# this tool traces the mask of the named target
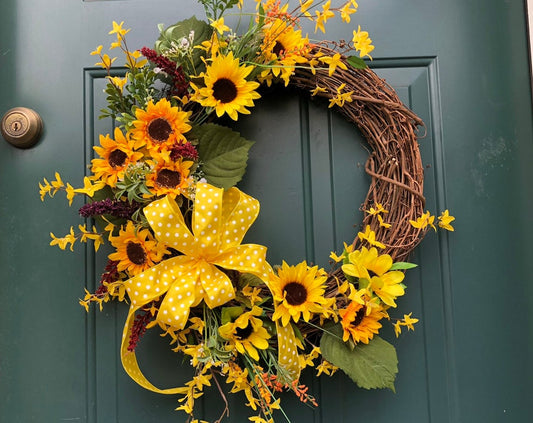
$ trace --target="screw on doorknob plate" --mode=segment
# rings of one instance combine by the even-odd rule
[[[29,148],[36,144],[40,137],[43,125],[42,120],[38,113],[31,109],[22,107],[16,107],[6,112],[2,118],[0,130],[2,135],[7,142],[19,148]]]

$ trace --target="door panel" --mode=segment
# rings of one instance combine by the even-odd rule
[[[532,173],[533,141],[530,79],[528,72],[524,6],[521,2],[503,2],[459,1],[385,0],[381,2],[361,1],[354,21],[369,31],[376,47],[372,67],[426,123],[420,141],[428,209],[435,212],[449,208],[457,218],[456,233],[429,233],[412,259],[421,266],[407,275],[408,294],[401,301],[396,315],[411,311],[421,320],[416,330],[395,340],[391,329],[383,335],[397,346],[400,370],[395,393],[359,390],[343,374],[317,379],[308,374],[303,376],[322,406],[314,412],[287,396],[283,402],[292,422],[351,422],[355,420],[415,422],[485,422],[522,421],[530,415],[533,390],[533,370],[530,363],[533,343],[533,286],[528,264],[533,256],[529,210],[533,209]],[[41,141],[30,150],[18,150],[0,140],[0,390],[0,421],[51,421],[110,422],[185,421],[184,415],[174,411],[177,398],[151,393],[136,385],[122,370],[118,350],[127,305],[112,304],[88,314],[76,303],[86,285],[91,290],[97,283],[107,254],[77,248],[72,252],[48,247],[50,231],[58,235],[81,222],[75,214],[82,201],[76,198],[71,210],[60,196],[41,204],[36,183],[58,171],[72,184],[80,184],[99,133],[111,133],[112,122],[97,119],[104,102],[104,74],[93,66],[92,50],[99,44],[107,45],[111,21],[126,21],[130,48],[151,45],[157,36],[157,23],[168,25],[193,14],[203,17],[202,9],[192,0],[60,1],[3,0],[0,16],[0,114],[15,106],[32,107],[41,114],[46,128]],[[263,210],[246,239],[268,245],[270,262],[310,260],[326,267],[328,254],[356,235],[361,214],[358,210],[370,182],[363,168],[368,153],[358,130],[323,105],[288,92],[273,91],[258,102],[252,116],[240,119],[236,127],[246,138],[254,140],[247,175],[239,187],[260,200]],[[146,335],[139,347],[140,366],[157,385],[174,387],[188,380],[190,369],[153,330]],[[224,406],[215,389],[199,402],[204,420],[215,420]],[[247,420],[243,396],[229,396],[233,423]],[[349,25],[330,25],[329,39],[352,38]]]

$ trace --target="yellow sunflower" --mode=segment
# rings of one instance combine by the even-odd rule
[[[304,261],[295,266],[290,266],[283,261],[281,268],[276,273],[271,273],[269,284],[275,303],[275,311],[273,315],[273,320],[281,319],[283,327],[287,325],[292,318],[297,323],[301,317],[308,322],[313,313],[323,313],[328,307],[328,300],[324,298],[326,275],[318,266],[310,267]]]
[[[216,56],[208,66],[205,72],[201,74],[203,78],[205,86],[201,88],[192,83],[191,84],[195,91],[191,98],[205,107],[209,107],[214,108],[217,116],[220,117],[226,113],[232,119],[236,121],[238,118],[238,113],[247,114],[251,114],[247,107],[254,107],[254,100],[261,97],[255,90],[260,84],[254,81],[249,81],[245,78],[253,71],[253,66],[240,66],[239,59],[233,57],[233,52],[230,52],[227,56],[221,55]]]
[[[355,343],[361,342],[367,344],[379,330],[382,326],[379,321],[386,316],[381,307],[369,307],[353,300],[345,309],[340,309],[339,314],[342,318],[341,322],[343,329],[343,341],[346,342],[351,337]]]
[[[106,136],[100,135],[100,146],[93,146],[94,150],[100,157],[92,160],[92,165],[91,169],[95,179],[99,179],[112,187],[116,185],[118,179],[122,178],[128,166],[135,163],[143,157],[142,153],[134,151],[134,143],[129,136],[129,134],[124,135],[119,128],[115,128],[114,135],[114,140],[107,134]]]
[[[131,276],[139,274],[161,260],[164,254],[169,253],[164,244],[156,241],[147,229],[136,230],[132,222],[128,221],[126,228],[120,230],[119,235],[115,237],[110,237],[111,244],[116,248],[116,252],[109,255],[109,260],[118,261],[117,269],[120,271],[125,271]]]
[[[387,254],[378,255],[377,249],[373,247],[369,250],[364,247],[360,250],[356,250],[348,255],[349,263],[343,265],[342,270],[347,275],[367,280],[369,289],[377,295],[383,302],[389,306],[396,307],[395,299],[400,296],[404,295],[404,287],[401,283],[405,276],[403,272],[399,271],[389,271],[393,264],[391,256]]]
[[[183,161],[181,157],[177,161],[167,160],[163,160],[161,156],[156,154],[155,156],[158,160],[156,165],[151,173],[146,176],[146,184],[155,195],[168,195],[174,198],[178,195],[186,194],[186,189],[190,186],[191,180],[189,177],[190,168],[195,163],[191,161]]]
[[[219,327],[219,335],[230,342],[227,348],[230,351],[235,349],[242,354],[246,353],[255,360],[258,361],[259,357],[257,349],[264,350],[269,347],[268,339],[270,338],[270,335],[264,327],[261,319],[256,316],[261,316],[263,311],[260,307],[254,306],[251,311],[243,313],[233,322],[229,322]]]
[[[271,81],[270,74],[283,80],[287,87],[290,77],[294,71],[296,65],[308,62],[306,56],[309,50],[309,45],[308,38],[302,38],[301,30],[297,30],[282,19],[277,18],[263,28],[264,37],[261,48],[263,63],[274,65],[274,67],[265,70],[260,74],[260,79],[266,81],[270,87]]]
[[[146,145],[149,150],[157,152],[170,149],[176,143],[181,143],[186,141],[184,134],[188,132],[191,128],[189,121],[190,112],[186,112],[175,106],[173,107],[169,101],[163,98],[155,104],[150,100],[145,110],[139,108],[135,111],[136,119],[133,123],[132,136],[136,141],[142,145]]]

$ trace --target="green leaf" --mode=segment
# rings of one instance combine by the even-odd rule
[[[234,131],[229,128],[215,124],[210,123],[194,128],[191,134],[193,138],[197,138],[199,143],[198,152],[205,178],[210,184],[227,189],[233,186],[242,179],[245,172],[248,158],[248,151],[254,143],[241,137],[239,133]]]
[[[243,288],[247,285],[251,286],[252,287],[260,286],[264,285],[264,282],[258,277],[252,274],[248,273],[241,273],[239,276],[239,282],[238,280],[239,287]]]
[[[235,321],[244,311],[243,307],[235,306],[233,307],[223,307],[221,313],[221,324],[223,325],[229,322]]]
[[[199,45],[204,41],[209,40],[213,32],[213,28],[205,22],[197,19],[194,15],[190,19],[183,20],[160,31],[161,35],[155,43],[155,51],[159,54],[172,48],[172,42],[179,44],[179,40],[183,38],[189,39],[190,34],[194,33],[193,45]],[[199,67],[203,64],[201,58],[203,51],[200,49],[192,49],[192,56],[193,68],[191,73],[195,74],[194,69]]]
[[[259,3],[258,18],[258,26],[260,29],[263,25],[265,20],[265,12],[262,3]]]
[[[295,337],[303,344],[305,344],[305,340],[300,330],[297,325],[293,322],[291,322],[291,326],[293,330]]]
[[[406,270],[411,269],[417,267],[417,264],[406,262],[396,262],[391,266],[390,270]]]
[[[367,66],[366,62],[362,59],[356,56],[350,56],[346,58],[347,63],[348,63],[353,67],[357,69],[363,69],[367,68]]]
[[[394,383],[395,377],[398,371],[397,365],[398,361],[395,348],[390,344],[381,338],[376,336],[367,344],[358,343],[352,351],[342,340],[342,328],[339,324],[332,327],[329,332],[325,332],[322,336],[320,344],[322,355],[326,360],[343,370],[359,387],[367,389],[388,388],[395,392]]]

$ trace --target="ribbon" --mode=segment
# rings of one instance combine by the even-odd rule
[[[128,350],[129,340],[136,311],[157,298],[164,296],[155,320],[181,330],[186,324],[190,309],[204,300],[207,306],[211,308],[222,305],[235,297],[234,288],[228,276],[217,267],[253,274],[266,281],[271,270],[270,265],[266,261],[266,247],[254,244],[241,244],[245,234],[257,217],[259,210],[259,201],[234,188],[225,191],[205,183],[197,183],[192,220],[192,232],[188,229],[181,212],[175,201],[168,197],[153,202],[144,208],[144,213],[158,240],[177,250],[183,254],[166,260],[125,282],[125,286],[131,301],[128,317],[124,328],[121,349],[121,359],[124,368],[131,378],[146,389],[160,393],[169,394],[180,393],[183,388],[160,389],[151,384],[142,373],[138,365],[135,353]]]
[[[290,323],[285,326],[281,325],[280,320],[276,320],[276,326],[278,345],[278,365],[285,370],[287,374],[279,374],[280,382],[290,384],[294,381],[298,380],[300,375],[300,366],[298,352],[298,347],[302,347],[301,342],[296,337],[293,329]]]

